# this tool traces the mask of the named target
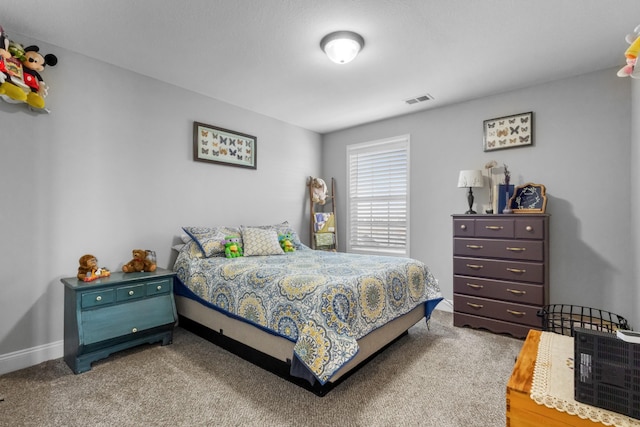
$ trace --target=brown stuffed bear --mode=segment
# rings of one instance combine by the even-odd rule
[[[132,251],[133,255],[133,259],[126,264],[122,266],[122,271],[126,273],[135,272],[152,272],[156,270],[156,264],[148,259],[147,258],[147,250],[135,249]]]
[[[104,268],[99,268],[97,258],[90,254],[84,254],[79,260],[79,264],[77,277],[78,279],[86,282],[90,281],[95,280],[102,277],[109,277],[110,273],[108,269]]]

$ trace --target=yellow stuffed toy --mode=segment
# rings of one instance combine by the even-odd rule
[[[626,65],[617,72],[617,76],[622,77],[629,76],[633,78],[640,78],[640,68],[636,67],[638,57],[640,53],[640,24],[635,28],[633,33],[627,35],[625,39],[630,45],[625,52]]]

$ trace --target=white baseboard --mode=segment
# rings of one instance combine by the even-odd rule
[[[453,300],[443,299],[434,309],[439,310],[447,312],[453,312]]]
[[[46,361],[62,357],[64,352],[63,347],[63,340],[9,353],[0,356],[0,375],[39,364]]]

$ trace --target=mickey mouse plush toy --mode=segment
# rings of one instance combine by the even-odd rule
[[[39,73],[44,70],[45,65],[54,66],[57,64],[57,56],[50,54],[43,56],[39,53],[39,46],[32,45],[25,48],[24,60],[22,60],[24,75],[24,82],[31,88],[31,92],[27,96],[26,102],[32,107],[42,109],[45,105],[44,97],[46,97],[48,88]]]

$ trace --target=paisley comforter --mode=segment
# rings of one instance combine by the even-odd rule
[[[357,340],[390,321],[410,311],[420,304],[424,304],[427,320],[434,306],[442,299],[436,279],[422,262],[406,258],[362,255],[319,251],[304,248],[284,255],[254,256],[228,259],[223,257],[202,258],[187,250],[181,251],[173,267],[183,286],[178,286],[176,292],[200,301],[215,309],[244,320],[272,333],[286,338],[295,343],[294,350],[295,357],[306,366],[322,385],[359,352]]]

